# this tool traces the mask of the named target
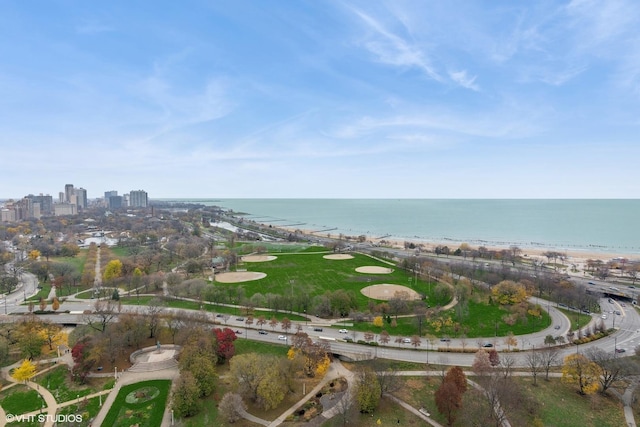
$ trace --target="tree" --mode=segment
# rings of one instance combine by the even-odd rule
[[[499,304],[504,305],[513,305],[518,304],[526,300],[528,296],[525,287],[522,285],[509,280],[505,280],[500,282],[492,288],[492,295]]]
[[[108,262],[105,269],[103,276],[103,281],[109,281],[117,278],[121,276],[122,272],[123,264],[119,259],[115,259]]]
[[[57,297],[54,297],[52,302],[52,306],[51,307],[53,311],[57,311],[60,307],[60,303]]]
[[[237,339],[237,337],[234,331],[228,328],[220,329],[216,327],[213,331],[216,338],[216,348],[217,364],[223,364],[229,360],[234,356],[235,352],[235,347],[233,342]]]
[[[466,377],[460,367],[454,366],[448,370],[444,377],[443,381],[435,393],[435,402],[439,412],[447,417],[448,425],[451,426],[455,421],[458,412],[462,405],[462,396],[467,389]]]
[[[282,319],[281,323],[281,327],[284,332],[287,333],[291,328],[292,322],[287,318],[286,317]]]
[[[481,349],[476,352],[472,366],[472,370],[478,375],[480,376],[488,374],[492,368],[490,360],[489,355],[484,349]]]
[[[28,381],[35,375],[36,371],[36,366],[30,360],[24,359],[20,366],[13,371],[12,377],[18,381],[24,381],[24,382]]]
[[[494,368],[500,365],[500,357],[498,353],[495,349],[491,349],[488,353],[489,357],[489,361],[492,367]]]
[[[599,388],[599,376],[600,374],[598,365],[590,360],[585,356],[581,354],[572,354],[565,357],[562,369],[562,381],[571,384],[578,384],[580,395],[594,394]]]
[[[200,391],[193,375],[188,370],[180,373],[181,374],[176,383],[172,396],[172,408],[177,416],[182,417],[188,417],[197,414],[200,409],[200,401],[199,399]]]
[[[373,320],[373,325],[377,327],[382,327],[384,323],[383,320],[382,316],[375,316]]]
[[[539,372],[543,369],[543,358],[539,350],[535,351],[535,347],[532,351],[526,354],[525,359],[526,363],[533,378],[533,384],[537,386],[537,376]]]
[[[381,394],[381,388],[376,374],[371,368],[365,367],[357,373],[356,382],[356,399],[361,413],[372,413],[378,406]]]
[[[149,333],[149,338],[154,338],[160,325],[161,315],[164,310],[164,301],[157,297],[150,300],[146,309],[146,317]]]
[[[390,340],[390,336],[389,333],[385,330],[382,330],[380,333],[379,340],[383,345],[387,345]]]
[[[237,393],[227,392],[223,397],[220,402],[218,406],[219,411],[222,416],[230,423],[234,423],[242,418],[242,414],[246,411],[246,406],[241,396]]]
[[[39,307],[40,311],[44,311],[45,310],[47,306],[47,302],[44,298],[40,298]]]
[[[596,347],[592,347],[587,351],[586,356],[593,362],[597,364],[600,369],[600,374],[599,378],[600,386],[600,393],[604,395],[615,382],[626,379],[630,375],[638,370],[638,368],[629,358],[617,358],[615,353],[608,353]]]
[[[556,363],[560,353],[558,349],[554,347],[549,347],[540,351],[541,364],[545,372],[545,380],[549,381],[549,373],[551,369]]]
[[[288,388],[286,382],[287,374],[286,376],[287,365],[278,364],[277,358],[270,356],[259,355],[255,353],[249,353],[234,357],[230,362],[230,374],[233,379],[235,387],[241,395],[259,404],[264,408],[272,408],[281,402]]]

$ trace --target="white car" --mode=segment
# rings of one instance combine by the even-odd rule
[[[403,341],[403,343],[411,343],[411,339],[409,338],[404,338]]]
[[[607,319],[607,315],[606,314],[602,314],[601,318],[603,319]]]
[[[348,330],[346,329],[341,329],[340,328],[339,333],[343,334],[347,334],[348,332]]]
[[[279,335],[278,338],[278,340],[285,340],[286,342],[287,338],[287,337],[283,335]]]

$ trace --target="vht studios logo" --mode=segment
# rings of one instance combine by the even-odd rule
[[[46,422],[61,423],[82,423],[83,419],[82,415],[68,414],[43,414],[21,415],[6,414],[6,423],[17,422],[35,422],[42,423]]]

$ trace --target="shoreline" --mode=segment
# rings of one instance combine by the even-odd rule
[[[571,264],[584,264],[589,260],[600,260],[606,262],[619,258],[623,258],[630,261],[640,261],[640,254],[634,253],[626,253],[622,251],[612,251],[577,248],[570,249],[554,247],[532,246],[527,246],[515,244],[480,244],[450,240],[440,242],[417,238],[405,239],[394,236],[376,236],[364,234],[367,242],[373,244],[383,241],[388,243],[384,246],[396,249],[405,249],[404,243],[409,242],[424,248],[420,252],[434,254],[436,246],[448,246],[452,253],[462,244],[467,243],[473,250],[483,246],[491,251],[498,251],[507,250],[512,246],[517,246],[521,251],[521,256],[531,259],[538,258],[546,259],[544,253],[550,251],[562,253],[567,256],[566,263]],[[340,232],[336,229],[330,230],[317,231],[295,227],[279,226],[273,227],[293,233],[297,231],[309,236],[339,240],[341,234],[343,238],[348,237],[347,242],[353,242],[357,241],[358,236],[351,236]],[[274,224],[265,224],[255,221],[262,226],[267,227]]]

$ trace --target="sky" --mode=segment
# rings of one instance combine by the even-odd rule
[[[151,198],[640,198],[640,2],[633,0],[519,1],[315,0],[107,1],[0,1],[0,198],[18,198],[30,194],[51,194],[55,199],[66,183],[87,189],[89,199],[100,197],[108,190],[146,190]]]

